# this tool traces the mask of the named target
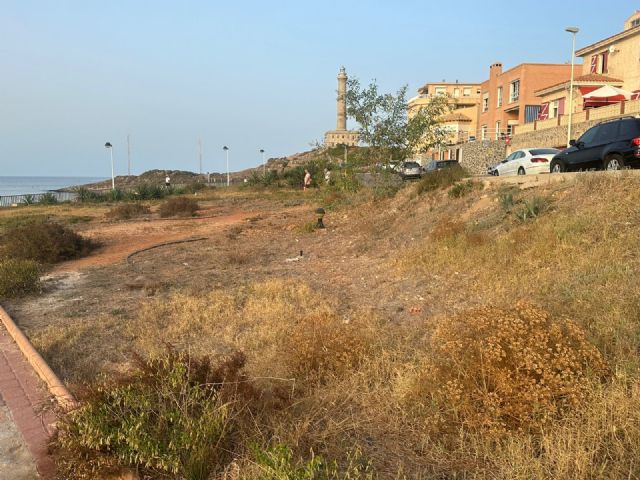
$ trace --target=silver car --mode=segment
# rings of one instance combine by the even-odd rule
[[[422,169],[419,163],[412,161],[406,161],[402,163],[400,170],[400,175],[403,180],[414,178],[420,178],[422,175]]]

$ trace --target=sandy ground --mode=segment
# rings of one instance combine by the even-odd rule
[[[35,465],[21,435],[17,430],[7,406],[0,404],[0,478],[10,480],[29,480],[39,478],[36,472]]]

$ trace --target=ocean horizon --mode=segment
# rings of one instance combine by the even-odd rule
[[[0,196],[34,194],[50,191],[77,185],[81,185],[101,181],[106,179],[106,177],[90,177],[68,176],[0,176]]]

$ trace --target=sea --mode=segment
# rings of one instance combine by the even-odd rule
[[[46,176],[0,176],[0,196],[30,194],[42,193],[67,187],[92,183],[105,180],[105,177],[68,177]]]

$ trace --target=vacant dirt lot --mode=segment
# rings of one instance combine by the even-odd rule
[[[625,173],[579,174],[557,182],[531,180],[525,184],[476,180],[425,189],[423,184],[409,184],[393,195],[365,189],[353,194],[328,189],[309,192],[234,190],[201,199],[196,218],[159,219],[155,204],[150,215],[127,221],[106,221],[106,207],[58,207],[30,213],[52,215],[102,245],[87,258],[58,265],[50,271],[43,294],[10,301],[7,308],[51,365],[76,393],[101,374],[129,369],[134,353],[156,354],[168,343],[200,355],[242,350],[247,356],[246,373],[264,390],[286,401],[260,418],[246,436],[265,444],[275,442],[290,446],[298,458],[309,458],[310,450],[345,464],[347,452],[358,450],[383,478],[484,478],[499,479],[594,478],[635,478],[640,445],[638,328],[640,258],[628,247],[639,234],[638,177]],[[590,373],[581,360],[560,361],[569,369],[578,368],[572,408],[559,406],[568,390],[547,391],[546,382],[538,385],[548,402],[522,401],[521,385],[537,384],[539,372],[558,378],[556,367],[543,363],[503,371],[487,378],[485,350],[465,356],[467,345],[477,344],[493,355],[492,346],[508,340],[517,347],[521,339],[517,330],[508,328],[522,311],[525,318],[561,326],[567,318],[581,352],[600,352],[607,365],[606,381]],[[513,401],[544,428],[504,430],[514,417],[497,413]],[[443,362],[466,361],[465,366],[453,364],[439,384],[430,365],[439,351]],[[255,464],[248,449],[236,458],[241,473]],[[326,208],[325,229],[313,229],[318,206]],[[507,329],[475,341],[493,321]],[[489,408],[480,408],[472,395],[488,393]],[[461,377],[469,379],[467,394],[455,389]],[[546,327],[533,331],[532,349],[536,339],[548,334]],[[530,371],[516,388],[508,379]],[[550,326],[553,338],[566,338]],[[497,378],[505,388],[490,387]]]

